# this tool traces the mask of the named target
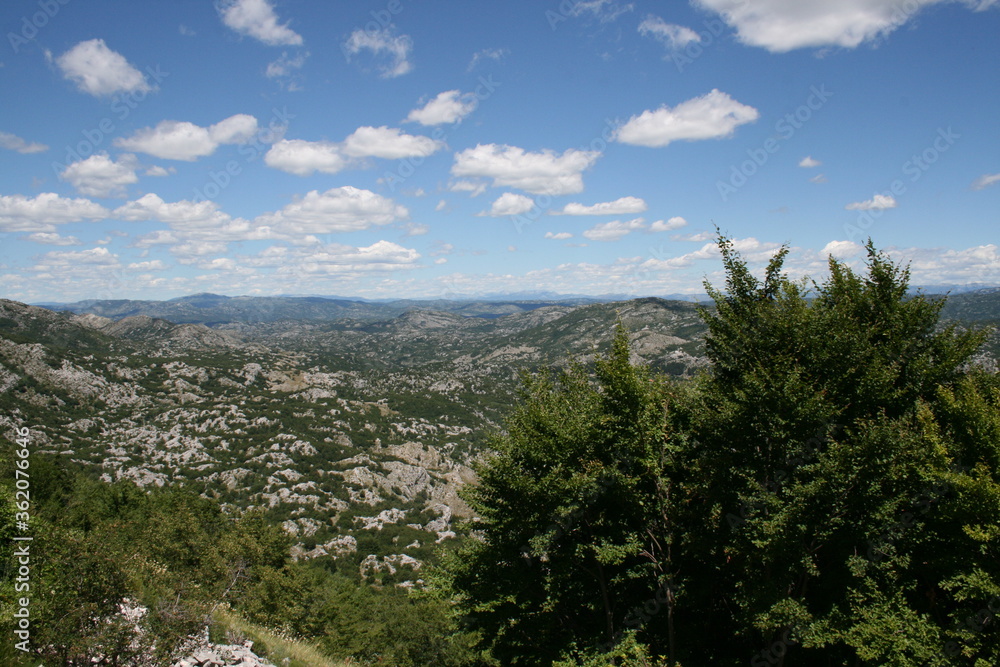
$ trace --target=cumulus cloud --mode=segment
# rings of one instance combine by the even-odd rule
[[[692,43],[701,41],[699,35],[692,29],[675,24],[668,23],[661,18],[650,14],[638,27],[638,31],[641,35],[651,37],[661,42],[671,51],[677,51]]]
[[[490,178],[494,187],[511,187],[535,194],[557,195],[578,193],[583,190],[582,172],[589,168],[600,156],[600,152],[569,149],[560,155],[550,150],[538,152],[528,152],[516,146],[489,144],[480,144],[455,155],[451,173],[457,177]]]
[[[488,215],[494,217],[499,217],[523,214],[533,209],[536,203],[529,197],[522,195],[507,192],[503,194],[497,199],[493,203],[489,212],[479,215]]]
[[[610,202],[603,202],[588,206],[580,203],[567,203],[561,211],[552,212],[552,215],[621,215],[641,213],[647,210],[647,204],[643,199],[631,196],[626,196]]]
[[[974,190],[981,190],[1000,181],[1000,173],[995,174],[985,174],[976,179],[970,187]]]
[[[408,60],[412,49],[412,41],[408,35],[395,35],[395,26],[391,25],[380,30],[370,31],[359,29],[354,30],[342,47],[344,53],[349,59],[359,54],[363,51],[370,51],[383,78],[394,78],[405,74],[412,70],[412,63]]]
[[[485,183],[463,180],[458,180],[449,184],[449,190],[456,192],[469,192],[471,197],[475,197],[484,193],[487,187]]]
[[[887,195],[875,194],[872,199],[864,201],[851,203],[845,206],[845,210],[882,210],[894,208],[898,205],[896,201],[891,195]]]
[[[113,211],[116,218],[127,221],[141,221],[156,220],[180,229],[216,226],[226,223],[232,218],[219,210],[216,202],[206,201],[195,202],[186,200],[168,203],[154,193],[148,193],[138,199],[127,203]]]
[[[78,251],[50,251],[40,256],[31,270],[63,276],[72,275],[76,273],[88,273],[94,269],[120,267],[120,263],[117,256],[104,247],[99,247],[88,250]]]
[[[343,149],[346,154],[353,157],[375,157],[389,159],[400,159],[412,157],[425,157],[430,155],[444,147],[444,143],[427,137],[405,134],[398,128],[362,126],[345,139]]]
[[[743,43],[764,48],[772,52],[785,52],[799,48],[837,46],[851,48],[887,35],[913,18],[922,8],[952,0],[913,0],[904,4],[896,0],[847,0],[839,2],[824,0],[717,0],[696,0],[695,4],[719,14],[729,25],[737,30],[738,37]],[[963,0],[962,4],[977,10],[984,9],[995,3],[978,0]]]
[[[682,242],[704,242],[712,240],[715,238],[715,234],[709,231],[703,231],[699,232],[696,232],[684,234],[672,235],[670,240]]]
[[[56,225],[90,220],[92,221],[106,219],[110,214],[108,210],[96,203],[84,198],[71,199],[62,197],[55,193],[42,193],[32,198],[20,194],[10,195],[0,195],[0,232],[15,233],[54,232]]]
[[[330,189],[321,193],[314,190],[276,212],[262,215],[255,219],[257,223],[267,226],[284,235],[295,236],[340,232],[359,231],[409,218],[408,210],[390,199],[370,191],[349,186]]]
[[[256,267],[276,267],[279,273],[289,273],[294,272],[301,275],[318,275],[381,271],[392,271],[401,269],[416,268],[421,256],[416,250],[404,247],[392,242],[381,240],[369,246],[357,247],[339,244],[329,244],[295,248],[284,246],[273,246],[246,260],[245,265]]]
[[[149,193],[140,198],[125,204],[114,211],[115,218],[130,222],[153,221],[161,222],[169,226],[169,230],[159,230],[140,236],[132,243],[132,247],[147,248],[158,245],[170,245],[170,251],[182,264],[192,264],[197,258],[226,252],[228,242],[274,239],[281,236],[269,227],[240,218],[235,218],[220,210],[215,202],[182,200],[174,202],[166,202],[154,193]]]
[[[727,94],[714,88],[710,93],[681,103],[674,107],[663,106],[654,111],[647,110],[637,116],[633,116],[615,132],[615,140],[624,143],[652,147],[663,147],[674,141],[683,140],[690,141],[730,137],[738,126],[755,121],[759,118],[759,112],[754,108],[737,102]]]
[[[838,258],[843,258],[857,256],[864,250],[864,247],[857,243],[850,241],[830,241],[820,252],[824,255],[832,255]]]
[[[76,237],[72,236],[65,237],[55,232],[37,232],[22,238],[29,241],[41,244],[61,246],[77,246],[82,245],[81,241]]]
[[[0,148],[16,151],[23,154],[39,153],[48,150],[48,146],[37,142],[29,142],[13,134],[4,132],[0,132]]]
[[[148,261],[139,262],[127,264],[127,269],[135,271],[160,271],[168,268],[166,264],[161,260],[150,260]]]
[[[544,239],[560,240],[564,240],[572,238],[574,234],[567,232],[560,232],[556,233],[550,232],[546,232]]]
[[[628,221],[623,221],[617,220],[598,224],[591,228],[583,232],[583,236],[589,240],[598,241],[616,241],[633,231],[643,229],[645,225],[643,218],[638,218]]]
[[[682,228],[688,224],[685,218],[678,216],[669,218],[667,221],[659,220],[652,223],[648,229],[652,232],[660,232],[671,231]]]
[[[125,187],[139,181],[136,172],[137,162],[134,155],[128,154],[121,155],[117,162],[111,159],[107,153],[102,152],[67,166],[60,175],[62,179],[72,184],[81,195],[104,198],[115,197],[125,197]]]
[[[820,166],[822,162],[811,157],[811,156],[807,156],[798,163],[798,167],[807,168],[812,168]]]
[[[406,122],[417,122],[425,126],[429,126],[459,122],[476,108],[477,104],[476,96],[469,94],[463,94],[458,90],[451,90],[440,93],[421,108],[412,110],[406,118]]]
[[[905,259],[910,265],[914,284],[965,284],[1000,283],[1000,248],[994,243],[962,249],[926,248],[889,249],[890,254],[895,258]]]
[[[271,46],[285,45],[294,46],[303,44],[303,38],[285,24],[280,24],[272,4],[265,0],[225,0],[217,5],[222,20],[225,25],[239,34],[251,37]]]
[[[212,154],[222,144],[232,144],[246,142],[257,133],[258,127],[256,118],[246,114],[237,114],[206,128],[186,121],[164,120],[152,128],[143,128],[135,132],[131,137],[117,138],[114,145],[127,150],[145,153],[163,159],[190,161]]]
[[[109,48],[102,39],[92,39],[78,44],[56,59],[55,62],[65,78],[74,82],[80,91],[98,97],[111,95],[121,92],[148,92],[153,89],[146,81],[144,75],[127,61],[125,57]]]
[[[230,144],[243,143],[249,140],[257,133],[258,125],[256,118],[247,114],[235,114],[213,125],[208,128],[211,140],[217,144]]]
[[[322,141],[313,142],[302,140],[281,140],[273,145],[265,155],[265,163],[270,167],[301,176],[308,176],[317,171],[330,174],[336,173],[347,167],[347,159],[341,154],[339,146],[335,143]]]

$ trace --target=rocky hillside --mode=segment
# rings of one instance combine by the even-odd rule
[[[517,395],[519,370],[558,368],[575,359],[587,364],[608,342],[619,317],[630,332],[635,358],[677,377],[688,377],[707,366],[703,353],[704,327],[692,303],[653,298],[590,304],[519,302],[485,304],[452,304],[448,311],[411,307],[378,319],[358,314],[371,304],[349,306],[350,316],[250,321],[235,298],[209,313],[217,299],[202,294],[162,308],[202,309],[195,322],[176,323],[128,308],[94,307],[108,314],[58,312],[0,299],[0,433],[27,424],[36,447],[85,463],[107,480],[130,479],[141,485],[183,484],[232,506],[261,508],[295,538],[294,557],[331,559],[374,580],[413,586],[436,545],[463,534],[469,511],[456,492],[475,478],[470,464],[485,451]],[[988,313],[999,295],[970,295],[974,305],[955,304],[949,314]],[[981,362],[995,365],[996,338]],[[255,303],[245,308],[259,314],[267,304]],[[986,318],[959,323],[975,327]]]
[[[287,321],[265,323],[179,324],[141,314],[118,318],[54,311],[0,300],[0,430],[29,425],[35,447],[87,464],[107,480],[130,479],[141,485],[184,484],[233,506],[262,508],[296,538],[295,558],[329,558],[361,571],[367,578],[404,584],[420,581],[420,568],[438,544],[464,533],[459,520],[470,515],[456,490],[475,479],[470,464],[486,447],[516,395],[519,369],[564,366],[572,356],[585,362],[609,337],[619,315],[634,332],[636,351],[651,363],[688,374],[700,367],[698,318],[691,305],[655,300],[579,306],[548,305],[494,317],[469,317],[453,312],[411,310],[382,321],[351,318],[325,322]]]

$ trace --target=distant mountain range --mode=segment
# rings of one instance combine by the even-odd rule
[[[91,314],[116,320],[136,316],[164,319],[177,324],[202,324],[209,326],[238,323],[248,324],[284,321],[331,321],[343,319],[370,320],[387,320],[415,310],[451,313],[464,317],[494,318],[553,306],[570,307],[625,301],[633,298],[610,295],[599,297],[580,295],[561,295],[548,292],[527,292],[518,294],[492,295],[466,299],[393,299],[381,300],[336,296],[230,296],[202,293],[162,301],[150,300],[88,300],[71,303],[44,303],[32,304],[56,311],[66,311],[76,314]],[[973,285],[914,286],[913,292],[929,295],[950,295],[943,316],[953,319],[1000,320],[1000,287]],[[656,299],[693,304],[709,302],[707,295],[667,295]]]

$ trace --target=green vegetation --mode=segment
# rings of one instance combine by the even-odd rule
[[[869,246],[867,276],[832,260],[826,283],[791,282],[781,271],[786,249],[773,256],[762,281],[754,277],[726,238],[720,244],[727,275],[725,291],[708,288],[717,308],[703,311],[712,371],[685,385],[670,384],[629,363],[626,331],[620,328],[611,352],[598,361],[593,377],[578,366],[551,379],[546,373],[526,378],[524,398],[480,469],[481,483],[467,491],[483,541],[470,541],[445,562],[448,583],[482,642],[503,664],[669,665],[1000,665],[1000,378],[967,365],[987,334],[936,327],[942,302],[907,296],[909,274]]]
[[[358,664],[390,664],[408,667],[469,664],[473,637],[460,629],[450,604],[428,592],[364,585],[355,574],[333,573],[313,564],[290,562],[288,536],[258,512],[229,516],[214,502],[181,488],[166,488],[147,493],[128,482],[104,483],[40,454],[31,465],[34,494],[47,500],[36,508],[32,525],[30,597],[31,625],[31,655],[20,654],[8,639],[0,645],[0,663],[9,664],[91,665],[96,659],[110,665],[169,664],[187,638],[207,625],[214,639],[252,640],[262,655],[300,665],[333,665],[338,658]],[[3,564],[14,563],[14,490],[3,486],[0,519]],[[13,638],[15,601],[26,593],[15,594],[13,577],[3,577],[0,633]],[[3,479],[14,479],[8,457],[1,464]]]

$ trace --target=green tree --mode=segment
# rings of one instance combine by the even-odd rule
[[[478,468],[479,482],[466,496],[480,518],[474,527],[482,539],[470,541],[445,561],[451,584],[470,622],[502,664],[546,664],[577,647],[612,647],[628,629],[642,629],[649,620],[642,603],[653,600],[658,625],[667,625],[672,601],[669,510],[672,455],[665,407],[671,392],[665,382],[652,376],[645,367],[631,364],[627,334],[619,323],[610,353],[597,359],[592,377],[580,364],[553,377],[548,373],[524,376],[521,402],[507,421],[506,432],[492,442],[492,455]]]
[[[727,279],[725,292],[707,286],[716,308],[702,311],[709,328],[706,346],[713,370],[699,381],[690,410],[693,519],[683,555],[687,576],[679,615],[682,625],[705,639],[703,647],[689,654],[713,664],[820,664],[939,665],[948,625],[957,610],[986,605],[998,571],[996,554],[984,551],[970,529],[963,532],[945,520],[964,491],[976,488],[983,499],[995,490],[997,439],[989,439],[988,398],[969,389],[968,360],[984,338],[981,333],[938,328],[938,314],[943,302],[909,295],[909,273],[869,245],[866,276],[831,258],[829,278],[822,284],[790,281],[781,271],[787,247],[774,254],[761,281],[754,276],[727,238],[719,238]],[[942,411],[958,390],[961,403],[980,404],[975,427],[965,425],[965,444],[940,422],[969,412],[969,406]],[[948,577],[939,560],[957,547],[966,559]],[[971,451],[982,461],[977,478],[957,466],[972,462]]]

